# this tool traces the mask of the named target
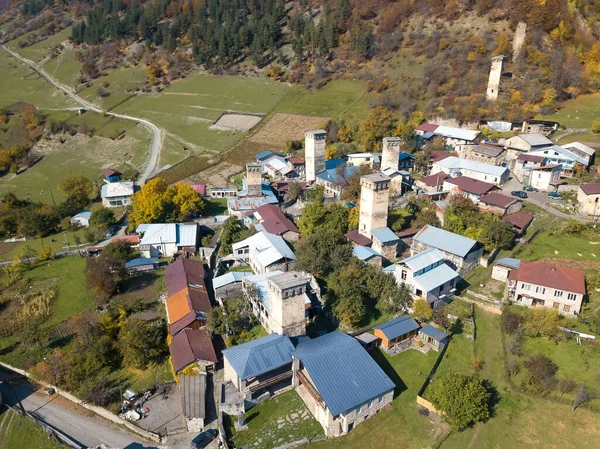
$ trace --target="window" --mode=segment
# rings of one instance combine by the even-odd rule
[[[559,298],[563,296],[563,291],[557,290],[555,290],[554,295],[555,297],[559,297]]]
[[[402,280],[406,280],[407,276],[407,271],[403,269],[401,273],[401,278]]]
[[[572,293],[570,293],[567,295],[567,299],[573,301],[576,299],[576,294]]]
[[[556,302],[553,303],[553,308],[558,310],[560,305],[560,303]]]
[[[420,289],[416,289],[416,292],[415,292],[417,296],[422,296],[422,291]]]
[[[521,289],[529,291],[531,289],[531,285],[529,284],[522,283],[521,288]]]
[[[373,401],[370,401],[368,405],[369,408],[372,408],[373,404]]]
[[[566,312],[570,312],[570,307],[572,306],[568,305],[564,305],[563,310]]]
[[[545,294],[545,288],[543,287],[538,287],[540,286],[536,287],[536,293]]]

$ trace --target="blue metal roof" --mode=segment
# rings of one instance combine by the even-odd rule
[[[431,337],[435,340],[442,342],[448,337],[446,333],[438,329],[433,326],[428,324],[424,327],[420,329],[420,332]]]
[[[521,260],[513,258],[507,258],[509,257],[506,258],[502,258],[495,261],[494,264],[496,264],[505,265],[516,269],[519,268]]]
[[[386,243],[401,240],[390,228],[386,227],[379,227],[381,228],[376,228],[371,231],[372,237],[377,239],[382,243]]]
[[[425,225],[413,238],[414,240],[448,253],[462,257],[465,257],[477,243],[476,241],[466,237],[429,225]]]
[[[326,160],[325,163],[325,168],[326,170],[333,169],[337,168],[337,167],[346,163],[345,159],[341,158],[337,159]]]
[[[424,292],[430,292],[450,281],[459,277],[459,274],[449,267],[445,262],[424,273],[414,277],[413,281],[419,285]]]
[[[381,254],[380,254],[371,248],[366,246],[358,246],[354,248],[353,247],[352,253],[353,251],[353,255],[364,261],[367,261],[374,257],[382,257]]]
[[[415,273],[425,268],[444,260],[444,258],[440,251],[435,248],[431,248],[400,261],[399,264],[405,264]]]
[[[399,155],[399,160],[401,161],[405,159],[417,159],[412,154],[405,152],[401,152]]]
[[[339,179],[337,168],[331,168],[317,174],[317,177],[331,183],[334,183],[344,181],[341,179]],[[343,177],[346,179],[353,175],[355,173],[359,172],[360,168],[357,166],[348,166],[344,168]]]
[[[216,289],[233,283],[240,282],[245,277],[254,275],[250,270],[246,272],[230,272],[220,276],[213,278],[213,288]]]
[[[125,265],[126,268],[132,268],[145,265],[156,265],[160,262],[158,258],[137,258],[126,262]]]
[[[356,339],[346,334],[336,331],[311,340],[306,339],[300,340],[293,355],[300,360],[307,371],[311,379],[333,416],[346,412],[363,404],[394,389],[395,385]]]
[[[266,150],[264,151],[259,153],[255,155],[255,158],[259,161],[264,159],[272,155],[276,155],[284,157],[283,156],[283,155],[279,153],[276,153],[270,150]]]
[[[411,317],[407,316],[403,316],[379,325],[375,326],[374,329],[378,329],[382,331],[386,338],[391,340],[420,328],[419,324]]]
[[[292,361],[292,354],[294,347],[289,337],[276,334],[271,334],[222,351],[224,358],[228,360],[234,370],[242,380],[257,376],[264,373],[278,368]]]

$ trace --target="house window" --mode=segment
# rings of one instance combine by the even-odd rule
[[[555,290],[554,295],[555,297],[559,297],[559,298],[563,296],[563,291],[557,290]]]
[[[531,289],[531,285],[529,284],[522,283],[521,288],[523,290],[529,291]]]
[[[568,293],[567,298],[569,300],[574,301],[576,298],[576,294],[572,293]]]
[[[553,303],[553,308],[558,310],[560,305],[560,303],[556,302]]]
[[[407,276],[407,271],[403,269],[401,273],[401,278],[402,280],[406,280]]]
[[[566,312],[570,312],[570,310],[571,306],[569,305],[564,305],[563,310]]]
[[[540,286],[536,287],[536,293],[545,294],[545,288],[543,287],[538,287]]]
[[[372,408],[373,404],[373,401],[370,401],[368,407],[371,408]]]
[[[418,296],[422,296],[422,291],[420,289],[416,289],[416,295]]]

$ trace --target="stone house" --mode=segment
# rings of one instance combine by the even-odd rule
[[[493,192],[480,197],[479,198],[478,206],[481,211],[493,213],[500,216],[510,215],[519,211],[522,209],[523,205],[521,201],[515,198],[507,196],[497,192]]]
[[[519,154],[514,164],[513,170],[516,178],[522,182],[524,182],[525,179],[530,177],[532,169],[542,166],[544,164],[545,158],[541,156],[524,153],[525,154]]]
[[[600,209],[598,207],[600,199],[600,183],[586,183],[579,186],[577,197],[577,200],[579,204],[579,212],[584,215],[592,216],[596,216],[600,213]]]
[[[265,231],[260,231],[250,237],[242,241],[232,244],[233,256],[241,261],[249,264],[253,271],[257,274],[263,274],[280,270],[287,272],[296,259],[296,255],[281,236],[269,233]]]
[[[483,143],[475,145],[468,145],[463,147],[463,151],[461,157],[474,161],[486,163],[493,165],[500,165],[506,156],[506,151],[502,146]]]
[[[481,196],[499,190],[497,186],[493,184],[466,176],[461,176],[459,177],[446,179],[443,184],[442,190],[448,192],[452,195],[457,194],[461,195],[477,204]]]
[[[561,181],[562,165],[551,164],[553,165],[544,165],[532,168],[529,180],[529,185],[539,190],[544,191],[556,190]]]

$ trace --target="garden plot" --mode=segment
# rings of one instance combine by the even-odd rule
[[[249,139],[252,143],[263,144],[269,148],[282,149],[288,140],[303,140],[305,132],[311,130],[318,129],[324,126],[328,119],[323,117],[307,116],[303,115],[280,113],[276,113],[260,130]]]
[[[209,129],[229,130],[247,132],[249,131],[261,121],[263,117],[262,115],[256,115],[233,113],[223,113]]]

